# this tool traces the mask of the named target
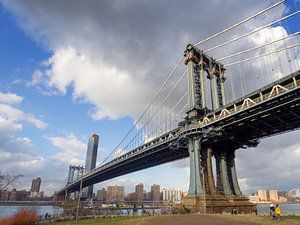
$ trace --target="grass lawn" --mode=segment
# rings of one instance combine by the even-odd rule
[[[83,224],[92,225],[125,225],[140,224],[138,223],[142,220],[141,219],[140,217],[120,217],[118,218],[105,218],[89,219],[77,220],[79,221],[73,220],[65,221],[63,222],[51,223],[51,225],[85,225]]]
[[[218,224],[246,225],[271,225],[275,224],[284,225],[300,225],[300,216],[283,216],[281,220],[274,221],[270,217],[266,216],[242,215],[232,216],[234,215],[208,215],[190,214],[180,215],[175,215],[156,216],[146,217],[131,217],[109,218],[88,219],[82,220],[77,221],[73,220],[62,222],[52,223],[52,225],[175,225],[188,225],[211,224],[209,225]]]

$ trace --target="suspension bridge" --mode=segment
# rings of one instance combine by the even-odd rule
[[[183,201],[184,205],[196,211],[207,212],[218,212],[237,208],[241,211],[253,211],[254,207],[242,193],[239,187],[235,165],[235,151],[242,148],[255,147],[259,144],[260,139],[299,129],[300,125],[300,37],[299,16],[300,11],[296,1],[281,0],[250,16],[228,28],[194,44],[188,44],[183,51],[183,55],[162,84],[150,103],[125,136],[108,157],[96,168],[87,172],[74,181],[70,182],[57,193],[65,197],[68,193],[77,192],[83,188],[115,177],[169,162],[189,157],[190,161],[190,181],[188,195]],[[216,184],[215,182],[212,166],[216,167]],[[215,165],[212,165],[212,157],[215,157]],[[282,9],[288,6],[288,11]]]

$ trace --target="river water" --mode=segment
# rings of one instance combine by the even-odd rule
[[[0,217],[4,217],[13,215],[21,209],[26,208],[34,209],[37,211],[38,215],[44,216],[47,213],[52,215],[56,215],[62,212],[62,209],[59,208],[54,206],[0,206]]]
[[[47,213],[53,215],[57,215],[61,213],[62,213],[62,209],[52,206],[4,206],[0,206],[0,217],[3,217],[12,215],[22,208],[33,208],[37,210],[38,214],[43,216]],[[300,204],[298,203],[282,203],[280,205],[282,213],[286,215],[291,214],[296,215],[300,215]],[[268,215],[269,213],[269,205],[267,204],[261,204],[257,205],[257,210],[259,215]],[[159,214],[161,213],[156,213]]]
[[[300,215],[300,203],[281,203],[279,205],[281,209],[282,214],[284,214],[289,215],[287,214],[296,215]],[[259,215],[268,215],[270,210],[269,209],[269,204],[258,204],[257,206],[257,210]]]

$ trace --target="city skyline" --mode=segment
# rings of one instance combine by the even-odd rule
[[[135,8],[131,3],[115,8],[99,3],[95,5],[78,5],[84,9],[78,17],[76,8],[68,7],[62,11],[63,7],[48,3],[5,1],[0,2],[0,46],[2,50],[0,68],[0,132],[1,136],[0,159],[4,173],[20,173],[24,175],[22,179],[23,187],[30,187],[32,177],[40,176],[43,181],[42,188],[48,196],[65,185],[69,165],[84,165],[88,139],[91,133],[99,133],[101,140],[97,165],[105,159],[124,136],[156,91],[173,65],[182,54],[186,44],[216,32],[267,6],[264,2],[258,0],[237,6],[236,14],[229,18],[228,14],[236,4],[230,2],[215,19],[218,26],[200,29],[209,16],[204,14],[198,19],[199,10],[203,3],[198,3],[192,8],[183,9],[178,2],[174,2],[174,10],[170,12],[167,4],[160,8],[154,3],[141,3],[137,5],[146,16],[137,21],[132,12]],[[257,149],[242,149],[237,152],[237,172],[243,193],[250,193],[261,186],[282,189],[291,189],[300,183],[297,174],[300,146],[299,131],[261,141]],[[189,172],[187,159],[175,162],[123,176],[95,185],[97,187],[117,184],[127,186],[130,191],[135,183],[142,182],[147,189],[155,182],[166,188],[180,188],[187,192]],[[192,26],[186,24],[185,16],[188,10],[197,16],[197,20],[191,18]],[[151,20],[149,14],[162,16],[159,22]],[[110,12],[110,14],[94,13],[93,8]],[[113,21],[118,25],[113,31],[107,25]],[[279,14],[283,14],[290,6],[286,5],[280,8]],[[272,175],[277,170],[290,172],[276,176]],[[85,32],[75,32],[79,23]],[[149,59],[145,68],[140,66],[145,58]],[[89,44],[81,33],[88,34]],[[115,15],[120,15],[125,18],[124,23]],[[104,34],[109,35],[113,43],[109,42]],[[214,7],[214,3],[207,3],[206,7]],[[277,13],[270,13],[271,17],[278,17]],[[146,27],[152,27],[156,32],[149,31]],[[40,20],[39,10],[44,15]],[[131,31],[124,35],[124,29]],[[257,20],[255,26],[263,21]],[[125,39],[119,40],[120,35]]]

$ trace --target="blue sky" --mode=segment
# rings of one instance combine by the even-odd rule
[[[0,5],[0,94],[0,102],[3,118],[0,122],[0,160],[3,173],[24,174],[23,186],[18,188],[29,188],[31,180],[39,175],[42,179],[42,188],[49,194],[63,186],[67,176],[68,164],[83,164],[88,136],[94,132],[100,135],[100,143],[98,155],[98,163],[104,159],[123,137],[154,94],[165,77],[182,53],[186,44],[221,30],[266,6],[261,0],[239,4],[234,1],[228,2],[219,14],[211,19],[211,12],[222,4],[217,0],[207,4],[200,21],[191,16],[192,24],[186,25],[186,14],[190,11],[196,15],[203,7],[202,3],[192,2],[184,8],[179,0],[171,4],[167,1],[160,6],[156,3],[131,1],[130,3],[89,1],[85,4],[78,2],[72,5],[66,1],[3,1]],[[150,185],[154,183],[161,184],[162,188],[176,188],[186,191],[188,184],[188,168],[187,159],[178,162],[152,168],[121,177],[98,185],[117,184],[126,185],[127,191],[132,191],[135,184],[143,182],[148,190]],[[300,180],[294,179],[288,185],[278,184],[276,180],[260,179],[255,183],[255,173],[249,173],[250,167],[247,166],[247,158],[256,157],[254,150],[239,153],[238,171],[243,191],[250,192],[260,186],[283,188],[292,188]],[[296,137],[300,133],[293,133],[282,138],[263,141],[261,147],[268,156],[273,142]],[[288,32],[299,31],[298,17],[288,23]],[[194,30],[194,27],[200,27],[213,20],[217,26]],[[238,9],[229,19],[227,15],[231,12],[233,6]],[[298,145],[291,147],[298,158]],[[270,17],[278,17],[278,12],[270,15]],[[278,10],[282,13],[286,7]]]

